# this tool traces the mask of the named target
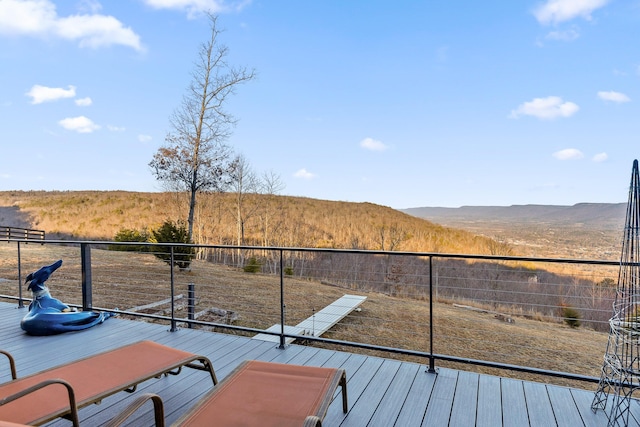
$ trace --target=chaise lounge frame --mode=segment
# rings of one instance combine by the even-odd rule
[[[342,407],[344,414],[348,411],[346,375],[344,369],[292,365],[251,360],[243,362],[175,422],[171,427],[186,427],[215,425],[226,426],[276,426],[280,427],[291,426],[320,427],[339,385],[342,393]],[[156,427],[165,427],[162,401],[157,395],[148,393],[142,395],[117,417],[111,420],[107,427],[119,426],[148,400],[153,399]]]
[[[11,370],[12,380],[0,385],[0,424],[7,423],[39,425],[61,417],[69,419],[75,427],[79,427],[78,409],[101,401],[105,398],[121,391],[134,392],[138,384],[150,379],[168,375],[178,375],[183,367],[192,368],[209,372],[214,385],[218,383],[212,364],[208,358],[166,346],[150,341],[142,341],[81,359],[18,379],[13,357],[5,351],[0,352],[8,358]],[[157,399],[154,398],[157,420],[159,412]]]

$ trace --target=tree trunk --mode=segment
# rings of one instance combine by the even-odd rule
[[[188,238],[189,242],[193,242],[193,228],[195,212],[196,202],[196,195],[197,191],[196,187],[192,184],[191,189],[189,208],[188,221]],[[194,170],[193,175],[193,183],[197,183],[197,170]]]

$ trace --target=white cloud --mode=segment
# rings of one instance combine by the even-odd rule
[[[157,9],[166,9],[183,10],[187,12],[189,18],[193,18],[205,12],[219,13],[231,10],[241,10],[245,6],[251,2],[251,0],[242,0],[227,2],[224,0],[145,0],[146,4]]]
[[[137,136],[139,137],[138,138],[139,142],[143,142],[144,143],[148,142],[152,140],[152,137],[149,135],[141,134]]]
[[[102,10],[102,6],[98,1],[92,0],[81,0],[78,5],[78,9],[82,11],[88,11],[92,13],[96,13]]]
[[[50,31],[56,17],[55,5],[47,0],[33,0],[29,1],[7,0],[3,0],[0,4],[0,33],[11,34],[19,34],[36,35]]]
[[[81,106],[88,106],[92,105],[92,100],[90,97],[87,97],[83,98],[77,99],[74,101],[76,105]]]
[[[549,40],[553,40],[569,42],[575,40],[580,37],[579,31],[575,28],[570,29],[562,31],[552,31],[547,34],[545,38]]]
[[[626,95],[622,93],[613,91],[599,91],[597,94],[600,99],[604,100],[618,103],[622,103],[629,102],[630,98]]]
[[[559,160],[571,160],[580,159],[584,157],[583,153],[579,150],[574,148],[567,148],[569,149],[564,149],[553,153],[553,157],[554,157]]]
[[[388,147],[380,141],[367,137],[360,142],[360,147],[370,150],[375,151],[385,151]]]
[[[303,168],[294,173],[294,177],[298,178],[307,179],[307,180],[315,178],[316,175],[310,172]]]
[[[77,116],[79,117],[67,118],[59,121],[59,123],[64,129],[75,131],[79,133],[90,133],[96,130],[100,129],[100,126],[95,124],[92,120],[84,116]]]
[[[571,20],[577,17],[581,17],[587,20],[591,20],[591,13],[607,4],[610,0],[547,0],[545,3],[536,8],[533,13],[539,23],[546,25],[551,24],[556,24],[562,22]]]
[[[111,125],[107,125],[107,129],[110,131],[115,132],[122,132],[126,130],[126,128],[122,127],[115,126]]]
[[[595,162],[603,162],[607,160],[608,158],[608,157],[607,153],[603,152],[601,153],[599,153],[594,156],[593,156],[592,160]]]
[[[0,34],[15,35],[26,35],[47,38],[55,37],[78,41],[80,47],[86,47],[95,48],[114,45],[120,45],[127,46],[139,51],[143,50],[140,38],[131,28],[127,28],[115,17],[93,13],[73,15],[66,17],[57,16],[56,6],[49,0],[1,0],[0,5]],[[93,5],[92,10],[99,10]]]
[[[576,113],[579,109],[578,105],[572,102],[564,102],[561,97],[553,96],[545,98],[536,98],[529,102],[522,103],[517,109],[511,111],[509,118],[518,118],[522,116],[532,116],[541,119],[545,119],[549,120],[561,117],[569,117]]]
[[[130,28],[125,28],[121,22],[112,16],[98,15],[77,15],[64,18],[58,19],[56,30],[57,35],[63,38],[71,40],[79,40],[79,47],[85,47],[96,48],[105,47],[113,45],[121,45],[131,47],[139,51],[143,50],[139,36]]]
[[[59,99],[68,98],[73,98],[76,94],[74,86],[69,85],[67,89],[59,88],[48,87],[39,85],[34,85],[25,95],[32,98],[31,104],[40,104],[46,102],[55,101]]]

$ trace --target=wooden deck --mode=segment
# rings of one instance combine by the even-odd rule
[[[250,359],[316,366],[343,367],[347,373],[348,383],[349,413],[343,415],[339,398],[330,406],[324,425],[361,427],[366,426],[519,426],[606,426],[607,420],[603,410],[594,414],[590,408],[594,392],[439,368],[437,374],[429,374],[424,365],[290,344],[284,351],[275,347],[274,343],[231,335],[184,329],[170,333],[168,326],[114,318],[86,331],[46,337],[30,337],[21,331],[18,323],[27,311],[8,303],[0,303],[0,347],[12,353],[16,360],[19,376],[46,369],[55,365],[143,339],[147,339],[209,357],[213,363],[219,379],[223,378],[243,360]],[[211,380],[205,372],[186,369],[180,375],[151,380],[140,385],[135,393],[152,392],[159,394],[165,402],[166,417],[169,424],[174,421],[204,393],[211,387]],[[123,392],[105,399],[101,404],[80,410],[81,424],[88,426],[99,426],[123,409],[132,398],[128,393]],[[130,421],[131,426],[153,426],[150,405]],[[632,405],[633,416],[630,425],[638,425],[640,406],[635,400]],[[9,380],[8,366],[0,368],[0,382]],[[70,421],[60,420],[47,424],[54,426],[70,426]]]

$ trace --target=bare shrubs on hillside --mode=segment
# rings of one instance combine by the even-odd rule
[[[595,330],[604,331],[608,329],[608,322],[616,289],[612,279],[602,279],[587,272],[582,275],[563,275],[513,262],[501,261],[469,261],[435,257],[429,262],[428,257],[393,255],[379,255],[367,253],[321,252],[312,253],[291,251],[283,253],[285,264],[294,277],[301,279],[312,279],[353,291],[374,292],[396,297],[427,301],[432,297],[437,301],[446,301],[452,303],[462,303],[508,315],[566,324],[572,327],[583,325]],[[275,253],[255,251],[244,256],[255,257],[262,266],[261,271],[269,274],[269,263],[280,255]]]

